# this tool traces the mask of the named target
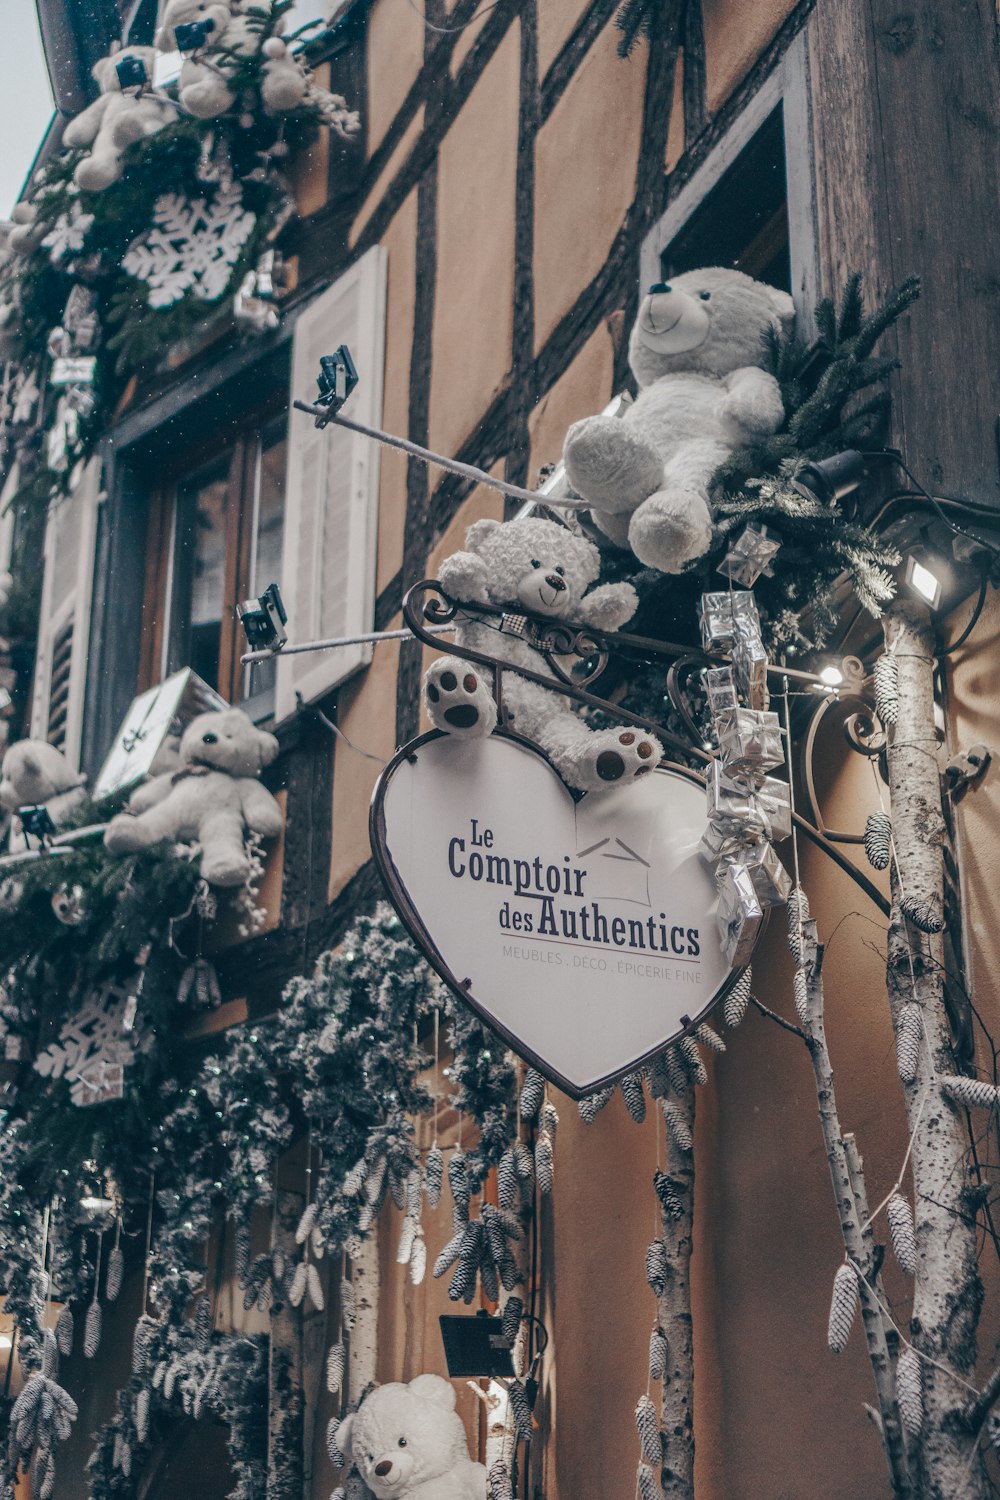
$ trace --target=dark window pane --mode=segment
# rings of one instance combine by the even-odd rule
[[[225,606],[226,546],[226,511],[231,455],[229,451],[178,482],[176,493],[174,559],[174,584],[172,592],[170,670],[189,665],[211,686],[218,686],[220,659],[220,630]]]
[[[768,118],[709,193],[681,231],[660,255],[663,278],[693,269],[711,266],[730,266],[784,290],[791,292],[783,115],[780,105]]]
[[[253,547],[250,564],[251,592],[256,597],[272,582],[281,583],[287,447],[287,420],[282,416],[262,431],[255,465]],[[244,683],[244,696],[251,696],[274,689],[277,663],[268,661],[248,667]]]

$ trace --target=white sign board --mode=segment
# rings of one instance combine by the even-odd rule
[[[373,799],[371,829],[376,860],[402,918],[441,975],[519,1052],[564,1090],[577,1098],[632,1069],[697,1023],[737,978],[722,953],[716,921],[717,893],[711,873],[696,852],[705,824],[705,792],[700,780],[661,768],[632,785],[573,798],[540,750],[505,733],[464,742],[434,733],[403,748],[382,774]]]

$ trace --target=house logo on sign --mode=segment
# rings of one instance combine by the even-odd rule
[[[576,806],[576,856],[579,861],[587,860],[589,892],[597,899],[626,901],[647,907],[651,905],[650,891],[651,849],[647,846],[644,851],[635,847],[638,841],[631,829],[628,842],[616,834],[592,799],[586,799]]]

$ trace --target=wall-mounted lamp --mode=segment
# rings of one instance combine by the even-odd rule
[[[334,354],[320,357],[320,371],[317,381],[319,393],[315,403],[327,409],[324,416],[317,419],[317,425],[323,425],[339,411],[357,385],[359,376],[348,346],[342,343]]]
[[[818,675],[821,683],[830,688],[840,687],[844,681],[844,675],[842,669],[835,664],[831,663],[821,668]]]
[[[142,88],[150,81],[145,64],[141,58],[128,54],[115,64],[115,69],[121,90],[124,91],[131,88]]]
[[[806,463],[793,481],[793,487],[806,498],[817,499],[823,503],[831,505],[853,493],[863,482],[866,472],[864,455],[857,450],[849,449],[822,460]]]
[[[288,618],[278,584],[272,582],[258,598],[245,601],[237,606],[237,612],[251,650],[265,650],[278,651],[287,641],[287,632],[284,628]]]
[[[177,50],[182,53],[191,53],[205,46],[210,32],[215,29],[215,22],[210,16],[203,19],[175,26],[174,31]]]
[[[503,1329],[503,1318],[480,1311],[472,1315],[441,1315],[439,1320],[449,1375],[453,1378],[468,1377],[514,1377],[515,1372],[511,1355],[511,1344]]]
[[[918,598],[932,610],[938,609],[941,603],[944,580],[944,565],[940,559],[925,549],[915,549],[907,555],[903,580],[907,588]]]

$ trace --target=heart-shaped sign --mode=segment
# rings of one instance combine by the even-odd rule
[[[397,911],[437,971],[510,1045],[564,1091],[577,1098],[631,1070],[697,1023],[738,978],[722,953],[716,922],[717,892],[710,872],[696,853],[706,819],[704,785],[693,774],[660,768],[633,784],[573,798],[540,749],[503,731],[484,739],[458,740],[434,731],[401,749],[383,772],[373,798],[370,826],[375,857]]]

